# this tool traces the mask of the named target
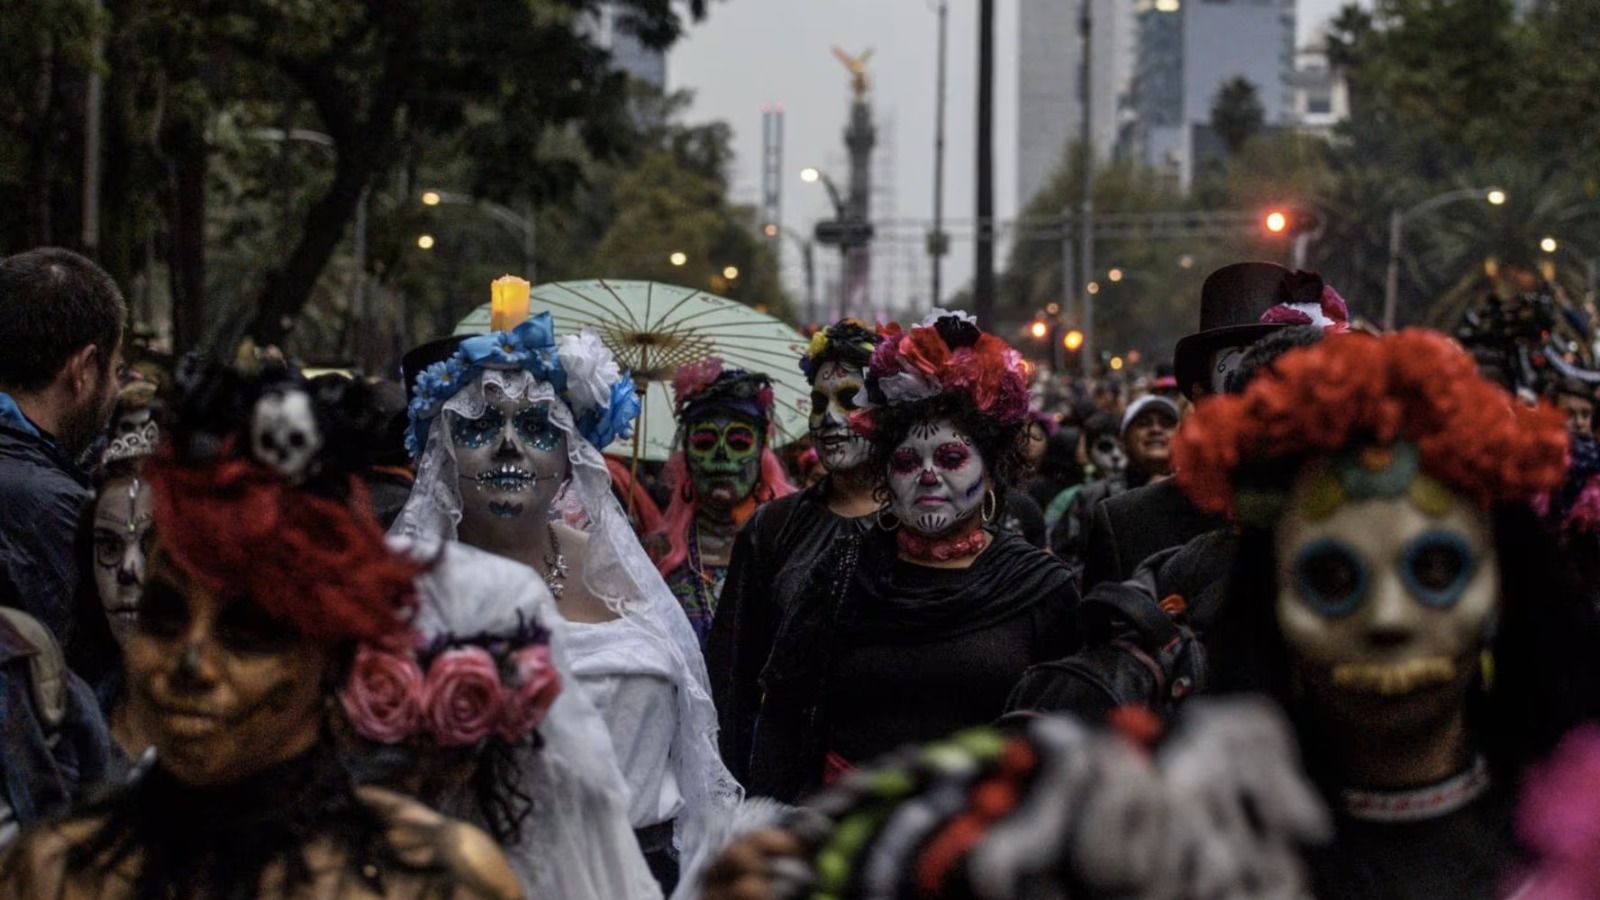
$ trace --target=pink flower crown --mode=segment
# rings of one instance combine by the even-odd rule
[[[1000,338],[979,329],[974,318],[964,313],[935,310],[929,317],[903,334],[892,325],[884,330],[884,340],[875,350],[868,365],[867,390],[869,400],[881,405],[897,405],[929,399],[947,392],[969,395],[980,412],[1004,425],[1017,425],[1027,417],[1029,406],[1026,369],[1020,354]]]
[[[541,724],[562,687],[561,676],[551,660],[548,631],[536,625],[520,626],[514,640],[490,635],[463,640],[448,637],[417,653],[399,652],[364,644],[359,647],[348,678],[337,696],[354,729],[366,739],[385,744],[396,744],[426,733],[440,747],[470,746],[495,734],[511,744],[521,740]]]

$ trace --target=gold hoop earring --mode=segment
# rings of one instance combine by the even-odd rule
[[[888,505],[884,505],[879,508],[876,514],[875,521],[879,528],[886,531],[894,531],[900,526],[901,522]],[[892,524],[886,524],[884,519],[886,512],[892,520]]]
[[[983,505],[982,516],[985,523],[992,522],[998,511],[998,502],[996,494],[991,487],[986,493]]]

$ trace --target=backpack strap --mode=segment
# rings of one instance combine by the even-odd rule
[[[61,649],[47,628],[36,618],[16,608],[0,607],[0,616],[32,649],[29,662],[34,705],[43,729],[52,742],[66,716],[68,700],[67,670]]]

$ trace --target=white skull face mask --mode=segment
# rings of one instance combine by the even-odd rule
[[[292,481],[298,482],[304,479],[321,447],[322,440],[309,395],[300,390],[290,390],[267,393],[258,400],[253,412],[251,428],[252,451],[255,458],[278,469]]]
[[[831,472],[843,472],[858,468],[867,460],[869,443],[849,428],[849,416],[858,409],[856,400],[863,387],[862,369],[845,366],[837,361],[830,361],[817,370],[811,394],[810,432],[823,466]]]
[[[1089,446],[1088,455],[1096,470],[1096,474],[1102,477],[1112,477],[1122,474],[1127,464],[1127,457],[1119,438],[1109,433],[1098,436]]]
[[[553,502],[570,469],[566,434],[551,421],[551,400],[529,401],[509,398],[496,383],[484,386],[486,406],[482,415],[474,420],[452,411],[446,411],[448,434],[455,454],[464,526],[471,528],[495,527],[497,523],[517,527],[544,527]]]
[[[942,536],[954,530],[980,512],[987,486],[986,465],[976,445],[947,419],[915,424],[892,454],[889,462],[888,483],[892,498],[892,510],[903,526],[928,537]]]
[[[95,564],[94,575],[96,587],[113,634],[119,644],[125,645],[135,621],[143,588],[153,520],[152,496],[147,484],[137,477],[114,478],[103,486],[94,510],[93,533]]]
[[[1412,731],[1460,714],[1477,671],[1479,653],[1491,635],[1498,610],[1499,576],[1487,514],[1469,502],[1434,484],[1430,513],[1406,496],[1353,500],[1319,516],[1307,514],[1307,498],[1318,494],[1317,478],[1303,474],[1292,495],[1291,507],[1275,529],[1278,590],[1277,617],[1293,666],[1319,713],[1337,723],[1371,732]]]

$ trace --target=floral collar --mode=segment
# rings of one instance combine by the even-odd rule
[[[1463,808],[1482,796],[1491,787],[1491,777],[1486,760],[1480,754],[1466,771],[1443,781],[1425,787],[1403,790],[1369,790],[1347,789],[1341,791],[1340,798],[1344,812],[1351,818],[1363,821],[1383,823],[1412,822],[1438,818]]]

